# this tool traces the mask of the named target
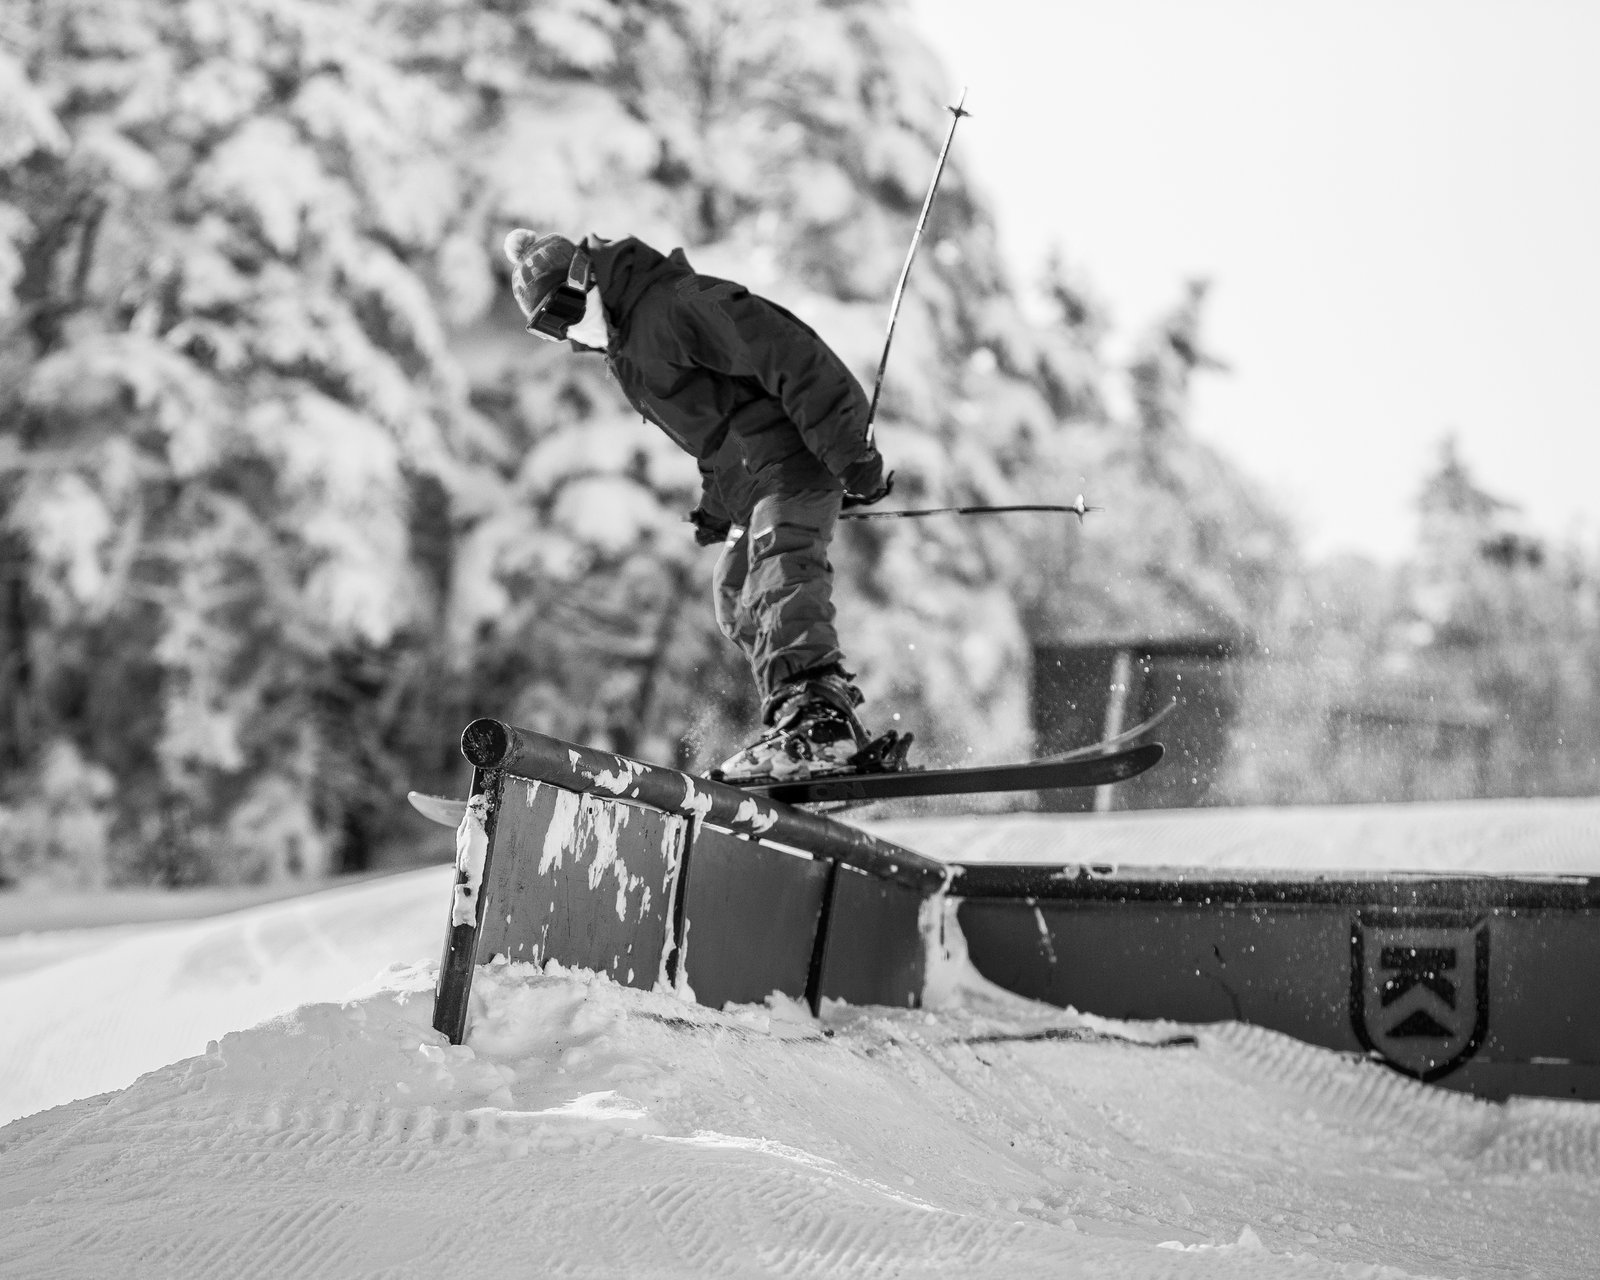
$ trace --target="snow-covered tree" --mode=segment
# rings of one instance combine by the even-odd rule
[[[1196,372],[1225,370],[1224,362],[1204,352],[1201,334],[1205,285],[1191,281],[1178,305],[1145,332],[1125,373],[1134,407],[1130,421],[1107,414],[1063,426],[1041,452],[1063,489],[1085,489],[1107,509],[1052,540],[1044,561],[1051,571],[1033,581],[1029,623],[1038,635],[1060,638],[1205,636],[1252,640],[1272,615],[1286,575],[1294,566],[1293,544],[1285,517],[1259,488],[1189,429],[1189,385]],[[1071,325],[1078,312],[1072,293],[1061,300],[1063,324]]]
[[[1595,680],[1597,578],[1595,564],[1572,546],[1551,548],[1524,528],[1514,505],[1489,493],[1474,477],[1453,436],[1440,444],[1438,462],[1419,493],[1419,551],[1405,578],[1407,615],[1414,639],[1407,673],[1486,707],[1495,718],[1493,767],[1485,781],[1497,793],[1539,794],[1591,788],[1600,777],[1594,762],[1600,743],[1594,715],[1600,687]]]
[[[399,41],[361,8],[300,0],[6,1],[0,87],[7,108],[0,185],[0,359],[7,370],[0,442],[0,520],[17,567],[6,633],[15,650],[10,756],[38,759],[41,744],[65,739],[117,778],[125,868],[170,879],[279,873],[328,865],[349,794],[323,784],[364,748],[361,723],[322,714],[344,654],[388,651],[416,629],[430,630],[439,590],[412,552],[411,527],[419,498],[465,485],[476,425],[430,287],[472,192],[453,146],[463,109],[429,79],[399,65]]]
[[[1453,438],[1446,439],[1419,490],[1417,546],[1401,563],[1389,567],[1352,559],[1311,567],[1291,582],[1269,634],[1270,654],[1257,666],[1228,795],[1236,801],[1286,802],[1461,798],[1482,795],[1588,794],[1600,783],[1600,607],[1600,565],[1577,545],[1551,546],[1523,529],[1515,508],[1480,485]]]

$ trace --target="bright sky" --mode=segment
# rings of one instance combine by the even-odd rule
[[[1195,395],[1195,429],[1277,492],[1315,553],[1348,548],[1396,557],[1411,544],[1413,498],[1444,434],[1454,432],[1480,484],[1521,505],[1528,526],[1545,534],[1600,539],[1600,3],[1575,0],[909,0],[914,17],[969,97],[954,149],[989,194],[1017,280],[1030,281],[1053,243],[1090,279],[1126,340],[1176,300],[1185,277],[1211,277],[1206,343],[1234,372],[1202,377]]]

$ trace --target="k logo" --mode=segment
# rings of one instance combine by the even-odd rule
[[[1370,913],[1359,914],[1352,926],[1351,1018],[1358,1041],[1396,1070],[1423,1081],[1434,1081],[1457,1069],[1477,1052],[1488,1032],[1489,930],[1487,920],[1458,913]]]

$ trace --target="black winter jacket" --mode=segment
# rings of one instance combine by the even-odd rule
[[[680,249],[666,257],[633,237],[614,242],[588,241],[597,283],[611,333],[607,359],[617,381],[635,409],[698,459],[703,482],[702,510],[713,521],[745,522],[757,497],[771,492],[836,487],[863,496],[882,488],[883,460],[867,440],[869,401],[848,368],[812,329],[786,310],[732,282],[695,273]]]

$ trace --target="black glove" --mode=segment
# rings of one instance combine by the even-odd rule
[[[893,491],[894,473],[890,472],[881,482],[880,486],[874,491],[859,494],[852,491],[847,492],[842,502],[842,509],[847,510],[854,508],[872,505],[884,499]]]
[[[846,469],[840,476],[847,494],[873,501],[887,493],[883,458],[875,446],[870,446],[864,455]]]
[[[729,520],[711,515],[702,508],[698,507],[688,513],[684,519],[694,526],[694,535],[696,543],[701,546],[715,545],[725,540],[732,526]]]

